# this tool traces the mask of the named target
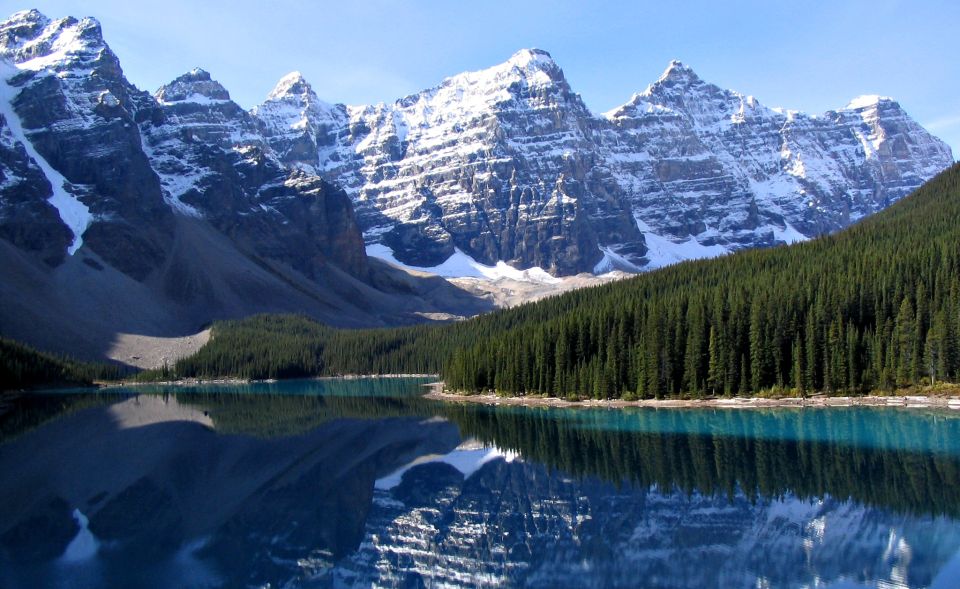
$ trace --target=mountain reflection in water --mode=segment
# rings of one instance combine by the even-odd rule
[[[443,405],[417,397],[422,379],[372,379],[170,389],[160,387],[133,392],[30,395],[17,400],[20,409],[0,419],[0,587],[319,587],[382,586],[901,587],[956,587],[960,569],[960,421],[949,412],[859,409],[606,411]]]

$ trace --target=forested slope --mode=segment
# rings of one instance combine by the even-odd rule
[[[100,363],[82,363],[59,356],[44,353],[14,341],[0,337],[0,392],[19,389],[55,386],[90,386],[94,381],[119,378],[123,373],[119,366]]]

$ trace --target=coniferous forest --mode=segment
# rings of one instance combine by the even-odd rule
[[[520,329],[506,330],[496,337],[481,337],[473,344],[457,349],[442,372],[450,388],[469,390],[493,389],[516,393],[539,392],[561,396],[576,394],[602,398],[625,396],[660,398],[686,393],[693,396],[755,394],[772,389],[797,392],[858,393],[942,381],[956,382],[960,368],[960,169],[956,165],[900,203],[842,233],[795,246],[746,252],[723,259],[683,264],[619,284],[548,301]]]
[[[41,352],[17,342],[0,337],[0,393],[5,390],[55,386],[88,386],[97,380],[110,380],[118,378],[126,372],[117,365],[101,363],[85,363]]]
[[[440,373],[449,389],[584,398],[657,398],[763,394],[859,393],[960,380],[960,166],[955,165],[902,201],[840,233],[797,245],[742,252],[725,258],[684,263],[613,284],[578,291],[455,324],[357,331],[330,329],[302,317],[266,316],[216,324],[212,341],[196,355],[175,365],[174,376],[233,376],[261,378],[357,373]]]

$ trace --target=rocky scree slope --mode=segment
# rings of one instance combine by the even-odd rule
[[[859,97],[843,108],[816,116],[766,107],[754,98],[704,82],[686,65],[673,61],[657,81],[622,106],[600,116],[590,112],[548,53],[530,48],[487,70],[457,74],[437,86],[387,104],[352,106],[325,104],[298,72],[284,77],[264,103],[252,110],[281,161],[341,184],[353,200],[368,246],[389,249],[399,262],[432,268],[459,251],[486,265],[503,261],[522,269],[539,266],[556,275],[614,270],[640,271],[687,259],[716,256],[740,249],[792,242],[837,230],[898,200],[953,162],[951,149],[912,120],[895,100],[874,96]]]

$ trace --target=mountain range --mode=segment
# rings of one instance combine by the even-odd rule
[[[527,48],[491,69],[452,76],[437,86],[387,104],[352,106],[324,104],[298,72],[285,76],[253,114],[263,122],[267,140],[284,163],[336,181],[351,196],[370,251],[416,267],[435,267],[454,255],[465,255],[487,266],[502,261],[519,268],[540,267],[555,275],[613,270],[641,271],[687,259],[711,257],[745,248],[788,243],[835,231],[900,199],[954,161],[950,148],[914,122],[894,99],[862,95],[840,109],[815,116],[763,106],[757,99],[704,82],[690,67],[674,60],[659,79],[621,106],[598,117],[589,110],[547,52]]]
[[[640,271],[687,259],[805,239],[841,228],[898,200],[954,161],[949,148],[916,124],[893,99],[862,96],[843,108],[816,116],[765,107],[753,98],[703,82],[689,67],[673,61],[658,81],[602,117],[591,113],[547,52],[523,49],[500,66],[450,77],[437,86],[386,105],[348,106],[324,103],[299,73],[283,77],[264,103],[248,111],[231,100],[228,91],[204,70],[192,69],[150,95],[129,82],[94,18],[52,20],[31,9],[0,23],[0,254],[2,266],[0,333],[46,348],[94,357],[109,356],[118,334],[179,335],[195,332],[211,320],[263,312],[302,312],[337,326],[377,326],[476,314],[492,305],[437,278],[410,276],[375,257],[417,268],[507,266],[560,276],[583,272]]]

